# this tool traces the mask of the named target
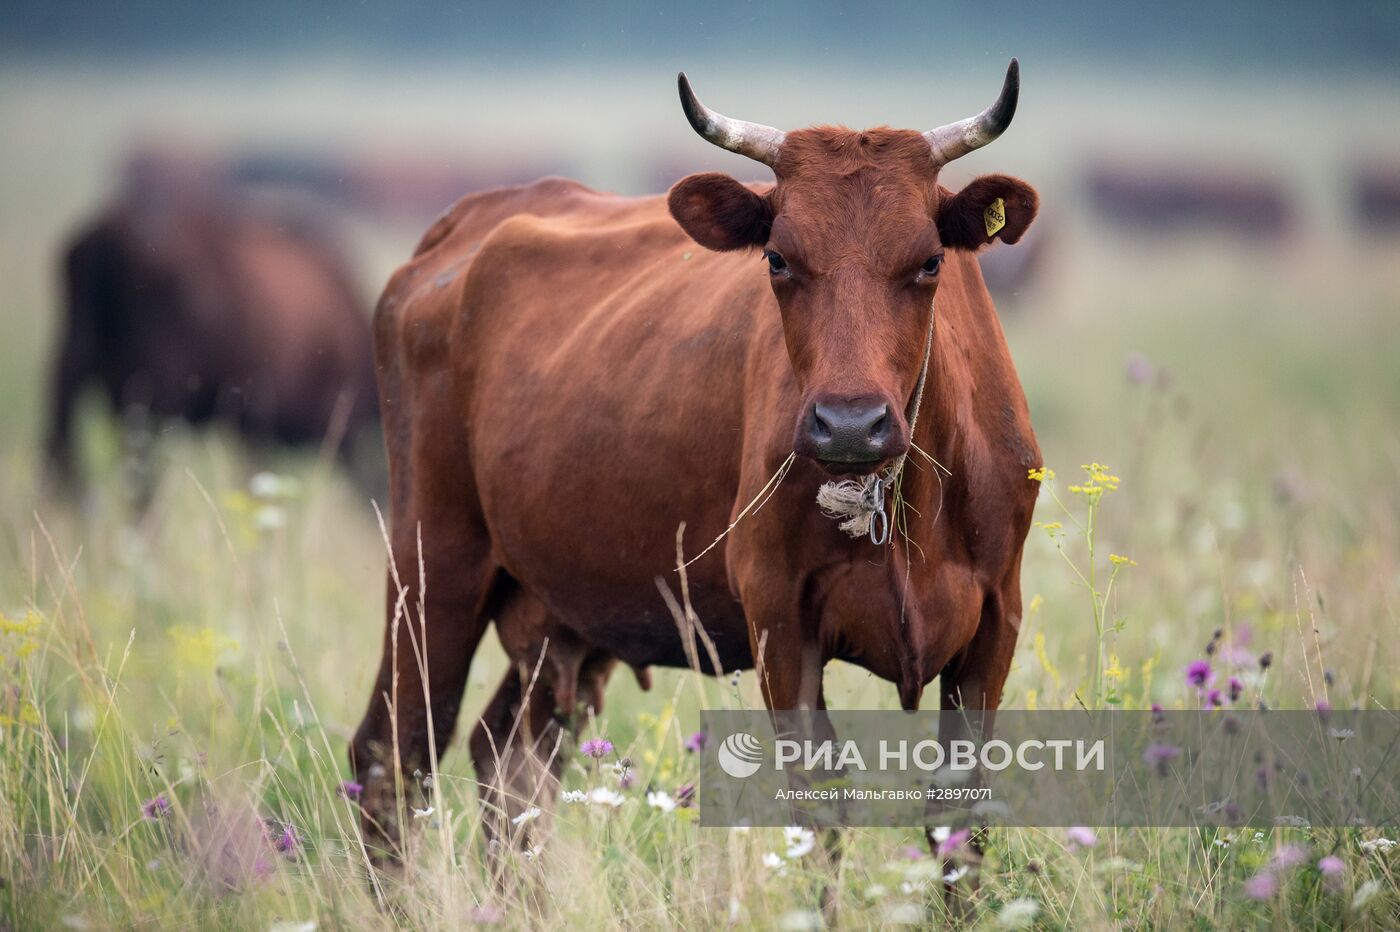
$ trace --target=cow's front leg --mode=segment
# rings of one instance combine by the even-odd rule
[[[752,599],[745,602],[755,667],[766,705],[773,712],[802,711],[796,740],[817,743],[837,740],[834,728],[827,715],[824,691],[824,669],[826,658],[817,635],[816,618],[803,618],[796,595],[778,597],[773,588],[757,585]],[[843,844],[840,829],[822,829],[818,849],[826,878],[820,893],[820,905],[827,926],[835,926],[838,918],[840,874]],[[791,771],[790,782],[794,789],[807,788],[813,776],[803,771]],[[798,824],[812,823],[801,811],[794,811],[791,821]]]
[[[977,629],[972,640],[940,673],[941,710],[939,728],[940,742],[946,747],[950,741],[961,739],[980,743],[990,739],[996,712],[1011,663],[1019,629],[1020,598],[1017,584],[1008,595],[993,591],[985,596]],[[966,869],[957,882],[946,886],[945,899],[955,916],[969,917],[971,904],[970,894],[978,888],[987,834],[985,820],[971,826],[967,841],[945,854],[944,876]],[[931,829],[926,829],[932,853],[938,857],[938,846]]]

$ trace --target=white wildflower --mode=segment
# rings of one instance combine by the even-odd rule
[[[822,918],[818,912],[804,910],[795,910],[787,913],[779,918],[777,928],[786,932],[814,932],[821,929],[823,925]]]
[[[432,805],[424,809],[413,808],[413,817],[416,819],[425,819],[433,815],[435,811],[435,809]]]
[[[1383,885],[1381,881],[1377,879],[1371,879],[1359,887],[1356,891],[1351,902],[1351,909],[1358,910],[1362,907],[1377,893],[1381,890]]]
[[[562,802],[571,803],[581,803],[586,801],[588,797],[587,793],[581,790],[565,790],[561,795]]]
[[[647,792],[646,799],[648,805],[665,813],[673,811],[677,806],[676,801],[667,793],[663,791]]]
[[[596,787],[588,793],[588,800],[591,804],[616,808],[621,806],[625,800],[624,796],[620,793],[607,787]]]
[[[786,857],[790,859],[798,859],[811,852],[815,846],[815,835],[813,831],[796,827],[789,827],[784,829],[785,842],[787,846]]]
[[[511,820],[513,824],[518,826],[538,818],[541,814],[541,809],[538,807],[530,807]]]
[[[997,923],[1000,928],[1007,929],[1018,929],[1027,927],[1032,924],[1039,910],[1039,905],[1036,900],[1028,898],[1020,898],[1011,901],[1004,905],[997,915]]]
[[[272,505],[267,505],[257,509],[254,515],[254,523],[259,530],[270,531],[283,528],[287,522],[286,513],[282,508]]]

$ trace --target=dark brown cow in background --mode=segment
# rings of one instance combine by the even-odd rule
[[[1206,170],[1173,164],[1118,162],[1093,164],[1085,170],[1084,185],[1090,207],[1102,221],[1118,229],[1139,234],[1173,234],[1197,236],[1206,231],[1230,234],[1245,240],[1261,238],[1277,240],[1293,231],[1295,217],[1294,204],[1285,184],[1264,170]]]
[[[599,698],[610,664],[687,666],[694,655],[655,587],[657,577],[674,578],[677,527],[684,522],[692,553],[718,537],[797,454],[772,496],[689,569],[689,595],[715,650],[695,658],[702,670],[754,668],[771,709],[825,708],[824,665],[843,658],[894,684],[902,707],[914,710],[933,678],[950,718],[974,709],[989,718],[999,702],[1021,622],[1020,558],[1039,486],[1027,474],[1041,463],[1022,390],[974,253],[995,239],[1016,243],[1034,220],[1039,198],[1025,182],[1000,174],[978,177],[956,194],[938,184],[941,166],[996,139],[1014,115],[1019,77],[1014,60],[997,103],[978,116],[931,131],[818,127],[785,133],[706,110],[681,76],[682,101],[692,126],[709,141],[772,167],[777,185],[746,185],[718,173],[690,175],[664,197],[622,198],[559,179],[467,197],[434,226],[386,288],[376,312],[376,353],[390,462],[393,560],[381,669],[351,749],[371,844],[397,850],[403,808],[398,777],[432,769],[452,735],[473,655],[493,618],[512,662],[469,742],[486,801],[509,815],[535,799],[518,762],[551,751],[561,713]],[[908,534],[883,545],[843,532],[814,501],[833,474],[866,483],[901,466]]]
[[[97,384],[117,416],[138,410],[156,419],[177,419],[196,424],[224,422],[250,440],[292,444],[317,443],[333,433],[346,453],[353,442],[369,452],[377,448],[377,408],[368,317],[337,249],[315,222],[285,207],[263,207],[242,190],[224,184],[217,164],[149,151],[132,160],[120,195],[75,237],[62,260],[67,310],[53,364],[47,454],[54,481],[72,487],[79,479],[73,444],[75,402],[86,385]],[[372,453],[362,477],[373,482]]]
[[[1393,235],[1400,231],[1400,165],[1377,163],[1360,167],[1354,171],[1351,187],[1354,216],[1359,226],[1366,231]]]

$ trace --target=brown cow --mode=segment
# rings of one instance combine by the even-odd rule
[[[1013,60],[998,102],[979,116],[929,132],[822,127],[786,132],[726,118],[701,106],[681,75],[681,99],[693,127],[707,140],[772,166],[777,184],[745,186],[721,174],[690,175],[663,197],[623,198],[559,179],[466,197],[425,235],[414,257],[393,276],[377,308],[375,342],[390,463],[393,577],[380,675],[351,749],[371,840],[392,845],[400,836],[394,770],[431,769],[451,737],[473,654],[493,618],[513,663],[471,737],[471,754],[490,801],[511,812],[528,803],[514,766],[523,748],[552,751],[560,696],[598,702],[609,664],[687,666],[687,647],[653,582],[674,575],[676,528],[684,521],[693,553],[722,533],[795,451],[799,456],[773,496],[689,569],[690,596],[724,669],[760,667],[762,692],[772,709],[823,708],[822,668],[832,658],[852,662],[895,684],[903,708],[917,708],[924,686],[940,675],[943,707],[994,710],[999,700],[1021,620],[1020,559],[1038,488],[1026,473],[1041,463],[1022,390],[973,252],[995,239],[1015,243],[1034,219],[1039,199],[1022,180],[983,175],[955,195],[937,183],[941,166],[997,138],[1014,114],[1019,74]],[[915,445],[947,469],[941,473],[916,453],[901,475],[908,534],[883,547],[844,532],[813,501],[830,478],[887,475]]]
[[[72,443],[74,407],[79,394],[90,382],[99,384],[116,415],[138,411],[199,424],[221,419],[252,440],[292,443],[319,442],[332,430],[351,440],[378,421],[369,322],[337,250],[306,219],[254,205],[200,164],[147,155],[135,159],[121,195],[75,237],[64,258],[67,317],[54,361],[47,452],[53,478],[63,485],[74,486],[78,477]]]
[[[1188,235],[1198,238],[1207,229],[1234,235],[1246,240],[1281,239],[1294,230],[1294,207],[1288,185],[1267,172],[1219,169],[1208,172],[1174,163],[1140,164],[1103,162],[1089,166],[1085,173],[1085,188],[1090,206],[1101,220],[1131,233]]]

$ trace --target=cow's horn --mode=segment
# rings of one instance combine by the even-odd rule
[[[936,165],[942,166],[991,142],[1001,135],[1009,125],[1015,113],[1019,91],[1019,63],[1014,57],[1009,65],[1000,95],[993,105],[976,116],[943,126],[925,133]]]
[[[678,74],[678,84],[682,106],[691,125],[699,135],[719,147],[749,157],[772,167],[777,161],[785,136],[783,132],[769,126],[730,118],[708,108],[696,97],[684,72]]]

